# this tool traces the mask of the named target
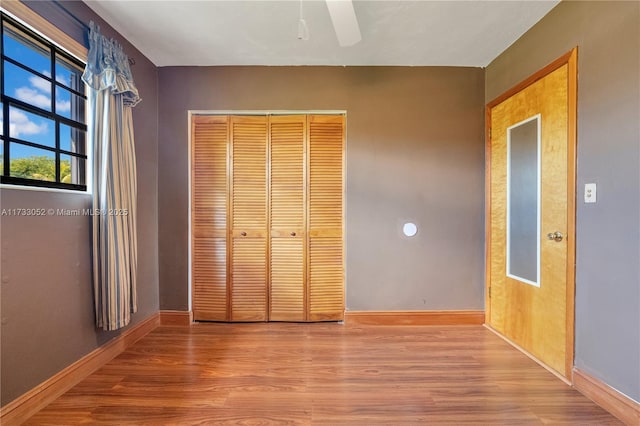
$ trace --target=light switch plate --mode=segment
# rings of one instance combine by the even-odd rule
[[[587,183],[586,185],[585,183],[584,196],[584,202],[587,203],[596,203],[597,199],[597,192],[596,183]]]

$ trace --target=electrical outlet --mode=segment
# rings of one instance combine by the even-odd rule
[[[587,203],[596,203],[597,199],[597,192],[596,183],[587,183],[589,184],[585,184],[584,195],[584,202]]]

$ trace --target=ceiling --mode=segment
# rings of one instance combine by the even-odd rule
[[[131,42],[157,66],[260,65],[387,65],[410,66],[462,66],[483,67],[487,65],[553,8],[560,1],[489,1],[485,0],[457,1],[354,0],[354,7],[363,40],[351,47],[339,47],[326,4],[323,0],[303,0],[303,15],[309,30],[309,40],[297,39],[300,4],[299,0],[281,1],[264,1],[116,0],[84,0],[86,4]]]

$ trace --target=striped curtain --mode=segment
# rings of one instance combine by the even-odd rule
[[[136,281],[137,273],[136,204],[137,195],[136,164],[132,116],[132,108],[141,100],[134,84],[128,60],[120,45],[102,35],[98,26],[91,22],[90,28],[88,62],[82,78],[88,86],[89,115],[88,120],[88,137],[93,149],[93,254],[93,279],[96,326],[108,330],[116,330],[129,324],[131,315],[137,311]]]

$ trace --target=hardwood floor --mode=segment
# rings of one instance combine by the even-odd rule
[[[619,425],[616,419],[481,326],[391,326],[345,326],[333,323],[305,324],[278,323],[236,324],[199,323],[191,327],[160,327],[31,418],[27,424],[213,424],[261,425],[265,424],[388,425],[411,424],[489,424],[494,425],[533,424]]]

